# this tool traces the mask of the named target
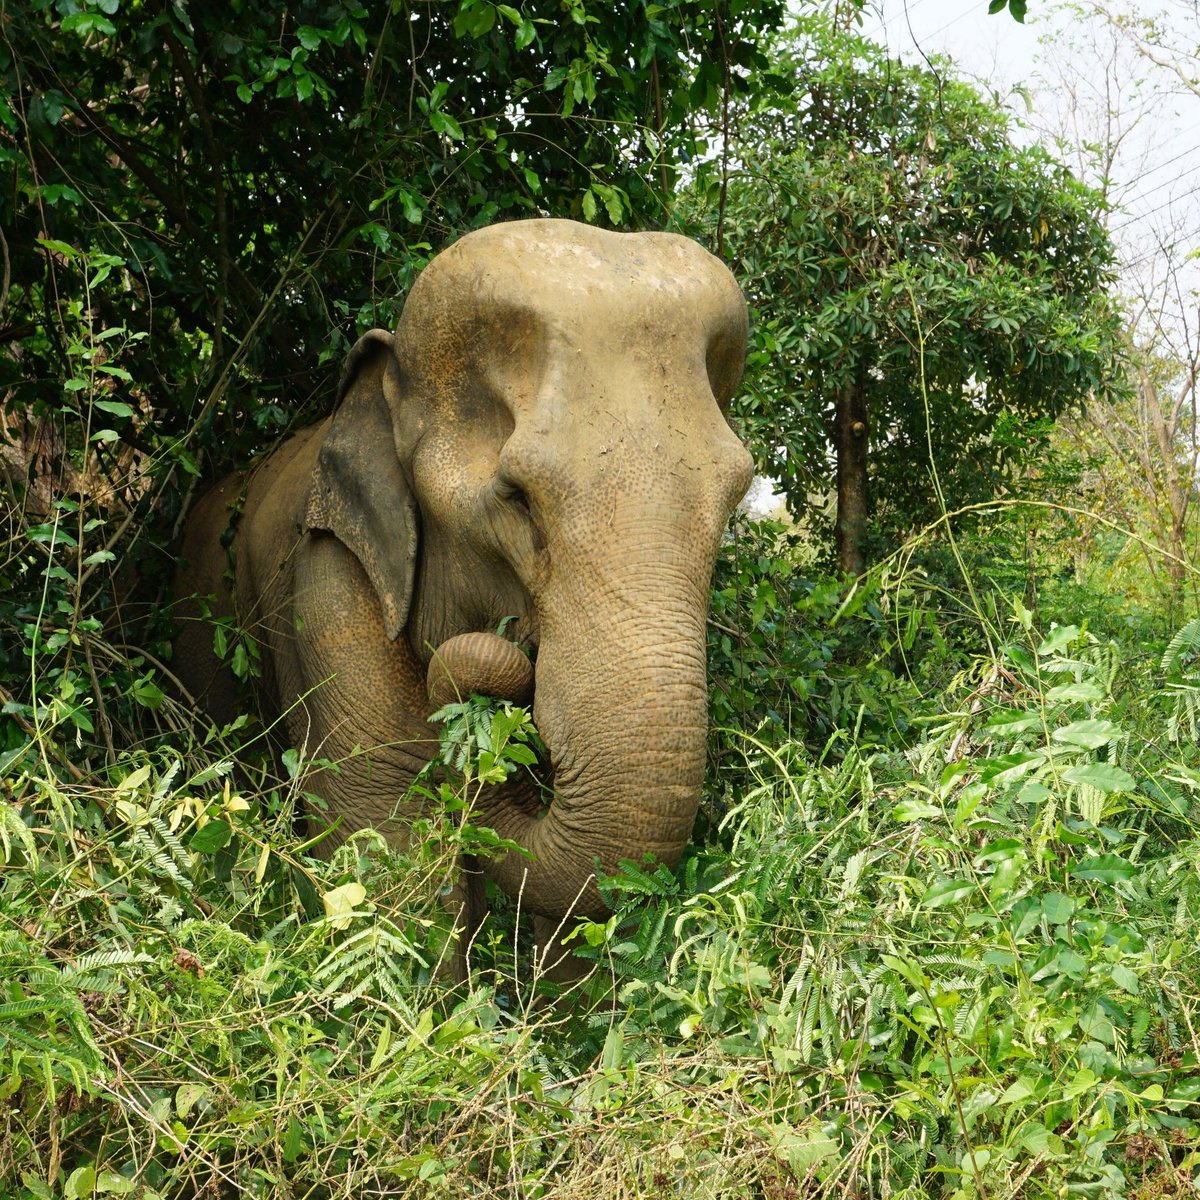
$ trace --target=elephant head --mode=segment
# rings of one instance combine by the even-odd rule
[[[378,743],[377,758],[401,737],[377,713],[389,677],[412,708],[415,683],[448,640],[517,618],[508,631],[534,659],[533,714],[549,753],[552,804],[540,813],[497,792],[480,819],[531,852],[490,861],[486,869],[508,892],[547,917],[602,911],[592,872],[650,854],[673,866],[690,836],[703,776],[706,723],[705,623],[711,566],[728,517],[750,482],[751,462],[722,413],[743,370],[747,323],[744,300],[727,269],[692,241],[668,233],[618,234],[566,221],[540,219],[498,225],[469,234],[437,256],[415,282],[394,335],[375,329],[348,356],[337,411],[248,500],[238,539],[258,540],[238,557],[238,586],[285,615],[268,650],[280,707],[303,694],[310,731],[346,726],[362,745]],[[353,826],[371,818],[362,800],[375,781],[326,781],[330,809]],[[368,641],[393,659],[392,674],[342,665],[339,648]],[[255,534],[256,511],[296,511],[290,544],[280,521]],[[341,619],[345,591],[374,622],[370,631]],[[322,688],[333,678],[335,715],[322,709]],[[315,657],[304,646],[318,637],[327,642]]]

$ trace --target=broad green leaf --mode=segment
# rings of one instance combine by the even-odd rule
[[[947,879],[931,885],[922,897],[921,903],[928,907],[939,907],[959,902],[973,893],[976,889],[976,884],[970,880]]]
[[[1105,763],[1088,763],[1072,767],[1064,772],[1064,778],[1071,783],[1089,786],[1107,794],[1118,792],[1129,792],[1136,789],[1136,781],[1133,776],[1120,767]]]
[[[95,1189],[96,1175],[93,1166],[83,1166],[72,1171],[65,1184],[63,1194],[66,1200],[81,1200],[92,1197]]]
[[[115,787],[114,792],[119,795],[135,791],[145,784],[150,777],[151,769],[150,764],[144,764],[125,776]]]
[[[1037,779],[1025,780],[1016,796],[1022,804],[1039,804],[1050,797],[1050,788]]]
[[[116,27],[105,18],[94,12],[77,12],[62,18],[61,27],[64,32],[76,32],[85,37],[94,32],[110,36],[116,33]]]
[[[100,399],[97,399],[93,402],[95,407],[100,409],[113,415],[124,417],[131,417],[135,414],[131,406],[123,402]]]
[[[1091,701],[1096,701],[1103,698],[1103,692],[1096,686],[1090,682],[1082,681],[1063,684],[1052,687],[1046,694],[1046,699],[1052,702]]]
[[[284,1140],[283,1149],[283,1157],[285,1162],[292,1163],[300,1156],[304,1148],[304,1129],[294,1114],[289,1114],[287,1130]]]
[[[178,1116],[185,1119],[199,1100],[207,1098],[211,1090],[205,1085],[194,1083],[183,1083],[176,1089],[175,1105]]]
[[[1120,736],[1123,730],[1107,720],[1082,720],[1053,730],[1051,736],[1054,741],[1090,749],[1097,749],[1106,745]]]
[[[210,820],[204,826],[194,832],[188,842],[189,848],[199,853],[214,854],[228,844],[232,836],[232,829],[228,823],[222,820]]]
[[[1041,911],[1047,921],[1052,925],[1059,925],[1064,924],[1074,915],[1077,906],[1075,899],[1061,893],[1052,892],[1044,895],[1041,900]]]
[[[978,854],[975,861],[979,863],[1002,861],[1024,852],[1024,845],[1021,841],[1014,839],[997,839],[986,846],[983,851]]]
[[[1056,626],[1046,637],[1038,648],[1036,653],[1040,656],[1057,653],[1066,648],[1079,637],[1080,629],[1074,625]]]
[[[1024,897],[1013,905],[1009,918],[1009,928],[1014,941],[1019,941],[1030,933],[1039,923],[1043,915],[1043,909],[1042,904],[1032,897]]]
[[[896,821],[906,822],[942,817],[942,811],[935,805],[919,799],[901,801],[892,812]]]
[[[95,1192],[99,1195],[128,1195],[133,1193],[138,1186],[133,1181],[111,1171],[99,1171],[96,1183]]]
[[[1022,709],[1009,709],[994,713],[983,727],[986,732],[1015,733],[1040,728],[1043,723],[1043,715],[1039,712]]]
[[[29,1191],[35,1200],[56,1200],[56,1194],[40,1179],[28,1172],[23,1172],[21,1178],[24,1185]]]
[[[156,709],[160,707],[165,697],[161,689],[154,683],[147,679],[138,679],[133,685],[132,689],[135,700],[142,706],[147,708]]]
[[[1045,761],[1045,756],[1041,753],[1029,751],[1019,751],[1011,754],[983,760],[980,764],[982,778],[985,783],[1007,782],[1017,779]]]
[[[1116,1036],[1112,1021],[1099,1002],[1092,1002],[1080,1015],[1078,1022],[1080,1030],[1087,1037],[1110,1046],[1115,1043]]]
[[[1023,1076],[1014,1081],[994,1103],[1001,1104],[1011,1104],[1020,1102],[1036,1095],[1036,1080],[1028,1077]]]
[[[1131,995],[1137,995],[1140,988],[1140,981],[1138,975],[1128,967],[1120,963],[1116,963],[1110,969],[1110,975],[1114,983],[1120,988]]]
[[[1049,1157],[1061,1156],[1065,1148],[1062,1139],[1051,1131],[1042,1123],[1034,1121],[1021,1126],[1020,1144],[1035,1155]],[[999,8],[1003,6],[1005,0],[995,0]]]
[[[838,1153],[839,1149],[838,1143],[831,1138],[816,1125],[795,1129],[782,1121],[774,1126],[774,1148],[777,1154],[784,1159],[793,1172],[802,1177],[815,1164]]]
[[[1131,879],[1138,873],[1138,869],[1126,860],[1117,855],[1109,854],[1085,859],[1071,866],[1070,873],[1080,879],[1092,880],[1108,884],[1113,884]]]

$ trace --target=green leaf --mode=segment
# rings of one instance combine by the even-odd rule
[[[109,36],[115,34],[116,28],[111,21],[97,13],[84,11],[71,14],[62,20],[61,27],[64,32],[76,32],[85,38],[94,32]]]
[[[1010,754],[984,760],[980,764],[982,778],[985,783],[1008,782],[1015,780],[1045,762],[1045,755],[1039,752],[1019,751]]]
[[[1089,701],[1097,701],[1103,699],[1103,692],[1095,685],[1087,681],[1067,683],[1053,687],[1046,693],[1046,699],[1052,702]]]
[[[97,399],[93,402],[95,407],[113,415],[130,418],[134,416],[134,409],[129,405],[119,401]]]
[[[1138,874],[1138,869],[1126,860],[1117,855],[1109,854],[1086,859],[1070,867],[1070,873],[1080,879],[1091,880],[1108,884],[1113,884],[1131,879]]]
[[[1097,749],[1110,743],[1122,735],[1122,730],[1111,722],[1104,720],[1084,720],[1075,722],[1052,731],[1051,736],[1054,741],[1090,749]]]
[[[941,809],[929,802],[921,799],[903,800],[898,803],[893,811],[893,818],[899,822],[908,822],[939,818],[943,815]]]
[[[305,1145],[304,1128],[293,1113],[289,1117],[287,1131],[284,1139],[283,1152],[284,1162],[293,1163],[302,1153]]]
[[[95,1192],[100,1195],[128,1195],[134,1192],[137,1186],[133,1181],[111,1171],[106,1170],[99,1173],[96,1181]]]
[[[1040,712],[1032,712],[1022,709],[1010,709],[997,712],[991,716],[983,728],[987,732],[1015,733],[1040,728],[1044,719]]]
[[[1041,913],[1050,925],[1061,925],[1066,923],[1075,913],[1077,906],[1076,901],[1071,897],[1061,893],[1053,892],[1044,895],[1041,900]]]
[[[141,706],[152,709],[159,709],[164,699],[164,694],[160,688],[150,680],[143,678],[134,682],[132,690],[135,699]]]
[[[460,125],[453,117],[439,110],[431,110],[428,115],[429,123],[432,129],[439,134],[455,140],[463,140],[464,135]]]
[[[92,1197],[95,1191],[96,1175],[93,1166],[83,1166],[72,1171],[65,1184],[63,1194],[66,1200],[81,1200]]]
[[[297,38],[302,46],[310,52],[319,49],[322,39],[320,31],[308,25],[301,25],[296,32]]]
[[[1064,772],[1064,778],[1071,783],[1089,786],[1107,794],[1118,792],[1133,792],[1137,787],[1135,778],[1122,768],[1106,763],[1088,763],[1075,766]]]
[[[1120,963],[1116,963],[1110,969],[1110,975],[1115,985],[1131,995],[1138,995],[1140,988],[1140,981],[1138,975],[1128,967]]]
[[[55,1193],[40,1179],[28,1172],[23,1172],[21,1178],[24,1185],[36,1200],[55,1200]]]
[[[976,884],[970,880],[947,879],[934,884],[929,887],[921,899],[921,904],[930,907],[939,907],[960,902],[976,891]]]
[[[1032,1078],[1023,1076],[1014,1081],[994,1103],[1001,1105],[1017,1103],[1035,1096],[1037,1089],[1037,1081]]]
[[[188,844],[191,849],[199,853],[208,854],[214,854],[228,844],[233,834],[231,826],[223,820],[210,820],[193,834],[189,840]]]
[[[1013,905],[1009,918],[1009,924],[1011,935],[1014,941],[1018,941],[1025,937],[1037,926],[1043,915],[1043,907],[1037,900],[1031,897],[1024,897]]]
[[[1067,648],[1079,637],[1080,631],[1078,627],[1074,625],[1054,627],[1037,649],[1037,655],[1042,656],[1059,652]]]
[[[210,1088],[205,1085],[194,1083],[183,1083],[176,1089],[175,1104],[177,1113],[179,1117],[186,1119],[196,1103],[209,1097],[211,1093]]]
[[[839,1145],[814,1122],[808,1126],[797,1129],[781,1121],[774,1126],[773,1140],[775,1153],[784,1160],[793,1172],[802,1177],[816,1164],[839,1153]]]
[[[81,252],[69,244],[58,240],[40,237],[35,240],[42,246],[54,253],[62,256],[70,261],[79,258]]]

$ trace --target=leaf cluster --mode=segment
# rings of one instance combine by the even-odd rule
[[[1000,494],[1028,461],[1039,440],[1002,432],[1006,422],[1024,427],[1116,387],[1120,378],[1118,313],[1105,294],[1113,278],[1113,251],[1097,215],[1103,203],[1040,149],[1016,147],[1001,111],[966,85],[933,69],[892,62],[873,44],[809,21],[777,44],[762,87],[739,121],[735,166],[723,191],[710,181],[695,191],[700,219],[716,225],[757,315],[746,388],[734,408],[765,472],[778,479],[796,514],[827,495],[833,485],[834,409],[849,386],[865,391],[874,508],[891,544],[943,511]]]

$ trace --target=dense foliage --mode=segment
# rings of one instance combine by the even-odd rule
[[[1198,929],[1200,632],[1195,621],[1154,657],[1064,623],[1043,630],[1017,601],[999,626],[976,625],[995,652],[970,655],[934,700],[911,695],[905,707],[917,733],[891,742],[839,732],[820,756],[768,728],[742,738],[738,782],[711,792],[712,830],[673,875],[633,867],[611,885],[615,917],[583,932],[600,971],[587,987],[551,1008],[501,935],[477,948],[471,989],[448,995],[431,976],[441,943],[428,882],[452,867],[464,830],[449,788],[446,821],[407,859],[362,834],[327,864],[304,859],[280,817],[279,796],[229,789],[226,760],[197,773],[169,754],[123,761],[106,789],[57,782],[43,770],[7,771],[16,802],[0,807],[3,1092],[0,1182],[20,1197],[251,1195],[587,1196],[685,1194],[743,1197],[874,1192],[935,1196],[1184,1195],[1200,1157],[1196,989]],[[468,795],[475,755],[503,761],[521,720],[475,708],[458,716],[448,758],[463,764]],[[916,592],[893,587],[885,597],[925,623]]]
[[[1002,112],[963,83],[890,60],[874,45],[814,23],[782,42],[738,129],[736,172],[698,199],[713,208],[724,198],[723,242],[757,312],[756,343],[738,412],[766,472],[779,480],[794,512],[801,514],[837,490],[838,565],[857,574],[868,558],[868,520],[874,517],[876,549],[892,549],[906,535],[951,510],[1000,494],[1036,459],[1045,435],[1045,420],[1117,386],[1120,321],[1105,291],[1113,276],[1113,250],[1097,214],[1100,201],[1039,148],[1017,149]]]
[[[1008,150],[994,112],[948,80],[939,105],[929,76],[888,66],[857,42],[853,60],[761,57],[757,39],[781,16],[772,0],[603,6],[583,0],[517,5],[198,4],[36,0],[20,13],[0,5],[1,244],[7,263],[0,432],[0,1197],[29,1200],[410,1196],[531,1198],[1082,1197],[1108,1200],[1195,1196],[1200,1165],[1200,738],[1200,622],[1132,605],[1113,571],[1124,532],[1084,519],[1080,461],[1028,454],[1029,416],[1054,412],[1084,380],[1106,379],[1105,247],[1081,215],[1082,194],[1045,159]],[[739,520],[719,556],[709,629],[711,761],[694,844],[674,874],[636,863],[607,884],[615,915],[578,933],[597,973],[564,997],[531,970],[523,917],[499,897],[462,988],[438,975],[451,935],[437,897],[464,853],[487,854],[496,837],[470,820],[477,789],[531,758],[529,714],[475,698],[445,713],[442,775],[422,780],[432,813],[406,855],[366,831],[320,862],[292,826],[307,771],[294,752],[263,761],[250,724],[217,731],[173,700],[165,616],[138,606],[164,594],[173,532],[198,473],[236,461],[320,408],[341,351],[361,327],[390,321],[411,271],[454,230],[535,209],[604,222],[660,223],[681,178],[702,198],[725,174],[727,208],[707,232],[737,254],[760,315],[743,426],[763,461],[783,461],[794,497],[828,484],[820,378],[848,379],[836,345],[869,350],[876,515],[885,534],[933,514],[919,465],[935,461],[949,502],[988,497],[1022,464],[1025,503],[992,502],[968,528],[942,518],[857,582],[822,573],[819,531]],[[809,101],[838,87],[853,121],[887,117],[870,154],[847,155]],[[739,121],[761,141],[757,173],[730,178],[705,146]],[[216,630],[239,670],[253,671],[254,644],[232,626]],[[988,382],[963,408],[965,378]]]

